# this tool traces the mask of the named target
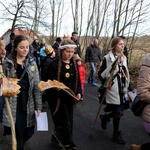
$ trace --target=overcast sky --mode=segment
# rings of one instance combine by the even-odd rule
[[[67,15],[64,15],[62,25],[61,31],[61,35],[59,36],[63,36],[65,34],[69,34],[70,36],[73,28],[72,14],[71,9],[71,8],[69,4],[71,3],[67,1],[69,0],[66,0],[68,5],[65,4],[65,10],[67,10]],[[150,35],[150,22],[145,23],[144,21],[144,23],[139,25],[138,31],[139,33],[145,31],[146,31],[146,33]],[[10,21],[10,25],[8,22],[1,25],[0,23],[0,36],[4,35],[2,34],[4,33],[9,29],[11,28],[11,24],[12,24]],[[87,15],[86,11],[87,13],[87,9],[85,6],[84,11],[84,17],[83,17],[85,26],[86,26],[86,19],[87,19],[86,15]],[[44,34],[48,33],[49,36],[49,33],[48,32],[43,30],[42,33]],[[83,30],[82,34],[86,32],[85,31],[86,27],[84,28],[83,26]],[[14,1],[12,0],[5,0],[5,2],[6,4],[6,1]],[[87,3],[89,1],[87,0],[83,1]],[[149,16],[149,21],[150,19],[150,14]],[[3,0],[0,0],[1,1],[3,1],[4,2]],[[1,23],[1,18],[0,21]],[[0,6],[1,8],[1,4]]]

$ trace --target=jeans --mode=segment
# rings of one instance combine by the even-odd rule
[[[89,75],[88,82],[89,80],[91,84],[92,83],[94,82],[94,75],[96,71],[96,69],[97,63],[95,62],[89,62],[91,68],[90,77]]]

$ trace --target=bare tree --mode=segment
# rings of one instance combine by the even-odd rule
[[[19,0],[17,0],[16,3],[9,3],[8,5],[4,5],[6,4],[0,1],[0,3],[5,9],[5,11],[3,11],[3,17],[0,19],[4,19],[6,21],[10,21],[8,22],[12,21],[11,29],[12,33],[16,27],[17,28],[21,27],[21,26],[18,21],[22,16],[22,11],[21,11],[26,4],[29,4],[29,1]],[[12,8],[13,10],[13,11],[9,9]]]
[[[78,18],[79,6],[79,2],[81,1],[77,0],[71,0],[71,6],[73,19],[74,27],[73,26],[74,30],[74,31],[78,32]],[[75,6],[72,4],[75,3]]]

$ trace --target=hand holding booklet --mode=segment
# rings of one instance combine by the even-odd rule
[[[39,116],[37,116],[37,111],[35,111],[36,118],[37,124],[37,131],[48,131],[48,125],[47,112],[41,112]]]
[[[38,89],[39,87],[40,91],[43,91],[47,89],[54,88],[58,88],[63,90],[64,91],[76,100],[78,101],[78,99],[75,94],[71,89],[61,82],[60,82],[56,80],[48,80],[47,82],[43,81],[40,81],[39,85],[38,83]]]

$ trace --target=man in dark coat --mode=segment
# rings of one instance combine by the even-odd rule
[[[35,36],[34,35],[33,41],[31,45],[31,46],[34,50],[33,49],[34,53],[34,57],[35,57],[38,68],[40,71],[40,57],[39,53],[40,47],[39,39]]]
[[[76,46],[75,53],[79,55],[80,59],[81,57],[81,50],[80,45],[78,39],[78,33],[74,31],[73,33],[72,31],[72,34],[71,41],[72,39],[75,43],[77,47]]]
[[[88,84],[89,82],[92,86],[96,86],[97,85],[94,80],[94,75],[96,71],[96,68],[98,64],[98,61],[102,61],[102,54],[100,48],[98,46],[98,39],[95,38],[92,42],[90,46],[87,47],[85,57],[85,61],[86,65],[88,62],[91,68],[91,71],[89,76],[88,79]]]
[[[57,37],[54,44],[52,46],[55,52],[56,57],[60,56],[59,55],[59,47],[61,43],[62,39],[59,37]]]
[[[6,58],[13,50],[13,45],[15,37],[15,33],[14,35],[13,31],[10,35],[10,41],[8,45],[7,44],[5,48],[6,50]]]

